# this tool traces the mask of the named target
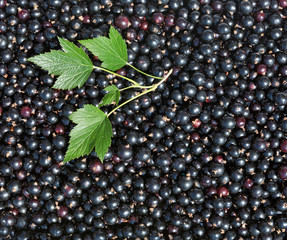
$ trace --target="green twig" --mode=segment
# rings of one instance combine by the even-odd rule
[[[129,86],[125,88],[120,89],[120,91],[123,91],[128,89],[135,88],[148,89],[153,87],[153,85],[151,86],[146,86],[136,85],[133,85]]]
[[[172,73],[173,71],[173,69],[171,69],[168,73],[161,81],[154,85],[158,86],[157,87],[167,80]]]
[[[153,87],[139,94],[132,98],[121,104],[115,108],[110,112],[107,114],[107,118],[108,117],[114,112],[118,109],[125,105],[126,104],[136,99],[137,98],[138,98],[148,93],[149,92],[153,91],[155,90],[154,85]]]
[[[140,86],[137,82],[131,79],[116,73],[101,67],[95,66],[94,67],[95,69],[99,69],[101,70],[109,73],[122,78],[132,83],[137,86]]]
[[[128,63],[126,64],[131,67],[142,74],[143,74],[149,77],[157,79],[164,79],[162,77],[158,77],[151,75],[148,74],[138,69],[132,65]]]
[[[156,88],[169,78],[169,77],[171,74],[173,70],[172,68],[165,77],[159,82],[149,87],[151,87],[151,88],[146,90],[143,92],[137,95],[130,99],[119,105],[107,114],[107,118],[108,117],[118,109],[125,105],[126,104],[146,94],[155,90],[156,90]]]

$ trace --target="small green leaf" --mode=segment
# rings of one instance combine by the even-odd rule
[[[108,92],[103,98],[100,103],[99,106],[100,107],[111,104],[111,103],[115,102],[116,104],[117,105],[119,101],[120,93],[119,89],[114,85],[109,85],[111,86],[106,87],[104,90]]]
[[[111,123],[106,114],[96,107],[92,105],[84,105],[84,108],[79,109],[75,112],[70,115],[68,118],[77,124],[70,133],[70,137],[69,146],[64,159],[64,162],[67,162],[76,158],[81,157],[91,152],[95,147],[95,151],[102,162],[111,144],[112,132],[112,127]]]
[[[34,63],[42,68],[52,74],[59,76],[53,87],[57,89],[71,89],[77,86],[80,88],[83,85],[90,75],[93,69],[93,65],[91,61],[87,55],[82,48],[78,48],[75,44],[64,39],[59,37],[59,41],[64,51],[56,50],[51,50],[50,52],[42,54],[29,58],[28,60]]]
[[[92,39],[84,40],[82,40],[78,41],[96,56],[103,62],[101,66],[107,69],[114,71],[119,69],[125,65],[126,65],[128,59],[127,48],[126,44],[124,40],[121,36],[119,32],[112,26],[111,25],[109,32],[109,38],[105,37],[100,37]]]

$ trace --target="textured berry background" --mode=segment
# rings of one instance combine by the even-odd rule
[[[287,240],[287,159],[287,0],[97,0],[0,0],[0,239],[17,240],[55,240],[148,239],[155,240],[174,239],[187,240],[191,239],[230,240],[240,239]],[[160,77],[173,67],[173,75],[154,92],[128,104],[112,116],[114,139],[103,163],[99,161],[94,152],[88,157],[61,164],[68,145],[68,135],[73,126],[67,116],[85,104],[97,105],[104,94],[103,89],[112,82],[120,89],[128,85],[123,79],[97,71],[92,74],[82,88],[68,91],[60,91],[51,88],[55,81],[54,77],[27,61],[29,57],[54,49],[59,49],[58,36],[74,41],[106,35],[112,23],[127,41],[129,61],[142,70]],[[145,85],[153,84],[155,80],[139,74],[129,66],[116,71]],[[126,91],[122,100],[134,97],[135,91]],[[94,64],[100,65],[99,59],[93,57]]]

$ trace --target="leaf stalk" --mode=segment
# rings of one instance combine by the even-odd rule
[[[120,89],[120,91],[124,91],[130,89],[135,88],[148,89],[153,87],[153,85],[151,86],[145,86],[137,85],[139,86],[135,85],[130,85],[132,86],[129,86],[125,88]]]
[[[162,77],[158,77],[151,75],[148,74],[138,69],[132,65],[128,63],[126,64],[131,67],[142,74],[152,78],[159,79],[164,79]]]
[[[165,77],[159,82],[149,87],[152,87],[148,89],[139,94],[119,105],[112,110],[107,114],[107,118],[108,117],[118,109],[130,102],[148,93],[156,90],[159,85],[160,85],[167,80],[172,73],[173,71],[173,69],[171,69]]]
[[[94,66],[94,69],[98,69],[109,73],[124,79],[132,83],[137,86],[140,86],[137,82],[131,79],[116,73],[104,68],[96,66]]]

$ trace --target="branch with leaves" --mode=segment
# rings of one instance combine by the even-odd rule
[[[111,144],[112,132],[112,125],[108,117],[118,109],[128,103],[148,93],[156,90],[158,86],[168,79],[172,72],[171,69],[164,78],[153,76],[143,72],[128,63],[127,45],[117,30],[111,26],[109,33],[109,38],[101,36],[97,38],[78,41],[85,47],[102,61],[101,67],[95,66],[82,48],[67,40],[59,37],[58,38],[63,51],[59,50],[54,50],[27,59],[45,70],[50,74],[58,76],[53,88],[58,89],[72,89],[76,87],[81,88],[95,68],[122,78],[131,83],[131,85],[122,89],[118,89],[115,85],[111,85],[105,88],[106,93],[98,107],[89,104],[73,113],[68,118],[77,125],[70,131],[70,137],[69,146],[64,159],[65,162],[90,154],[93,148],[102,162]],[[126,65],[128,65],[144,75],[160,80],[159,82],[150,86],[143,86],[131,79],[113,72],[121,68]],[[122,103],[118,105],[120,97],[120,92],[132,88],[137,88],[142,89],[142,92]],[[117,106],[107,114],[99,108],[113,103]]]

